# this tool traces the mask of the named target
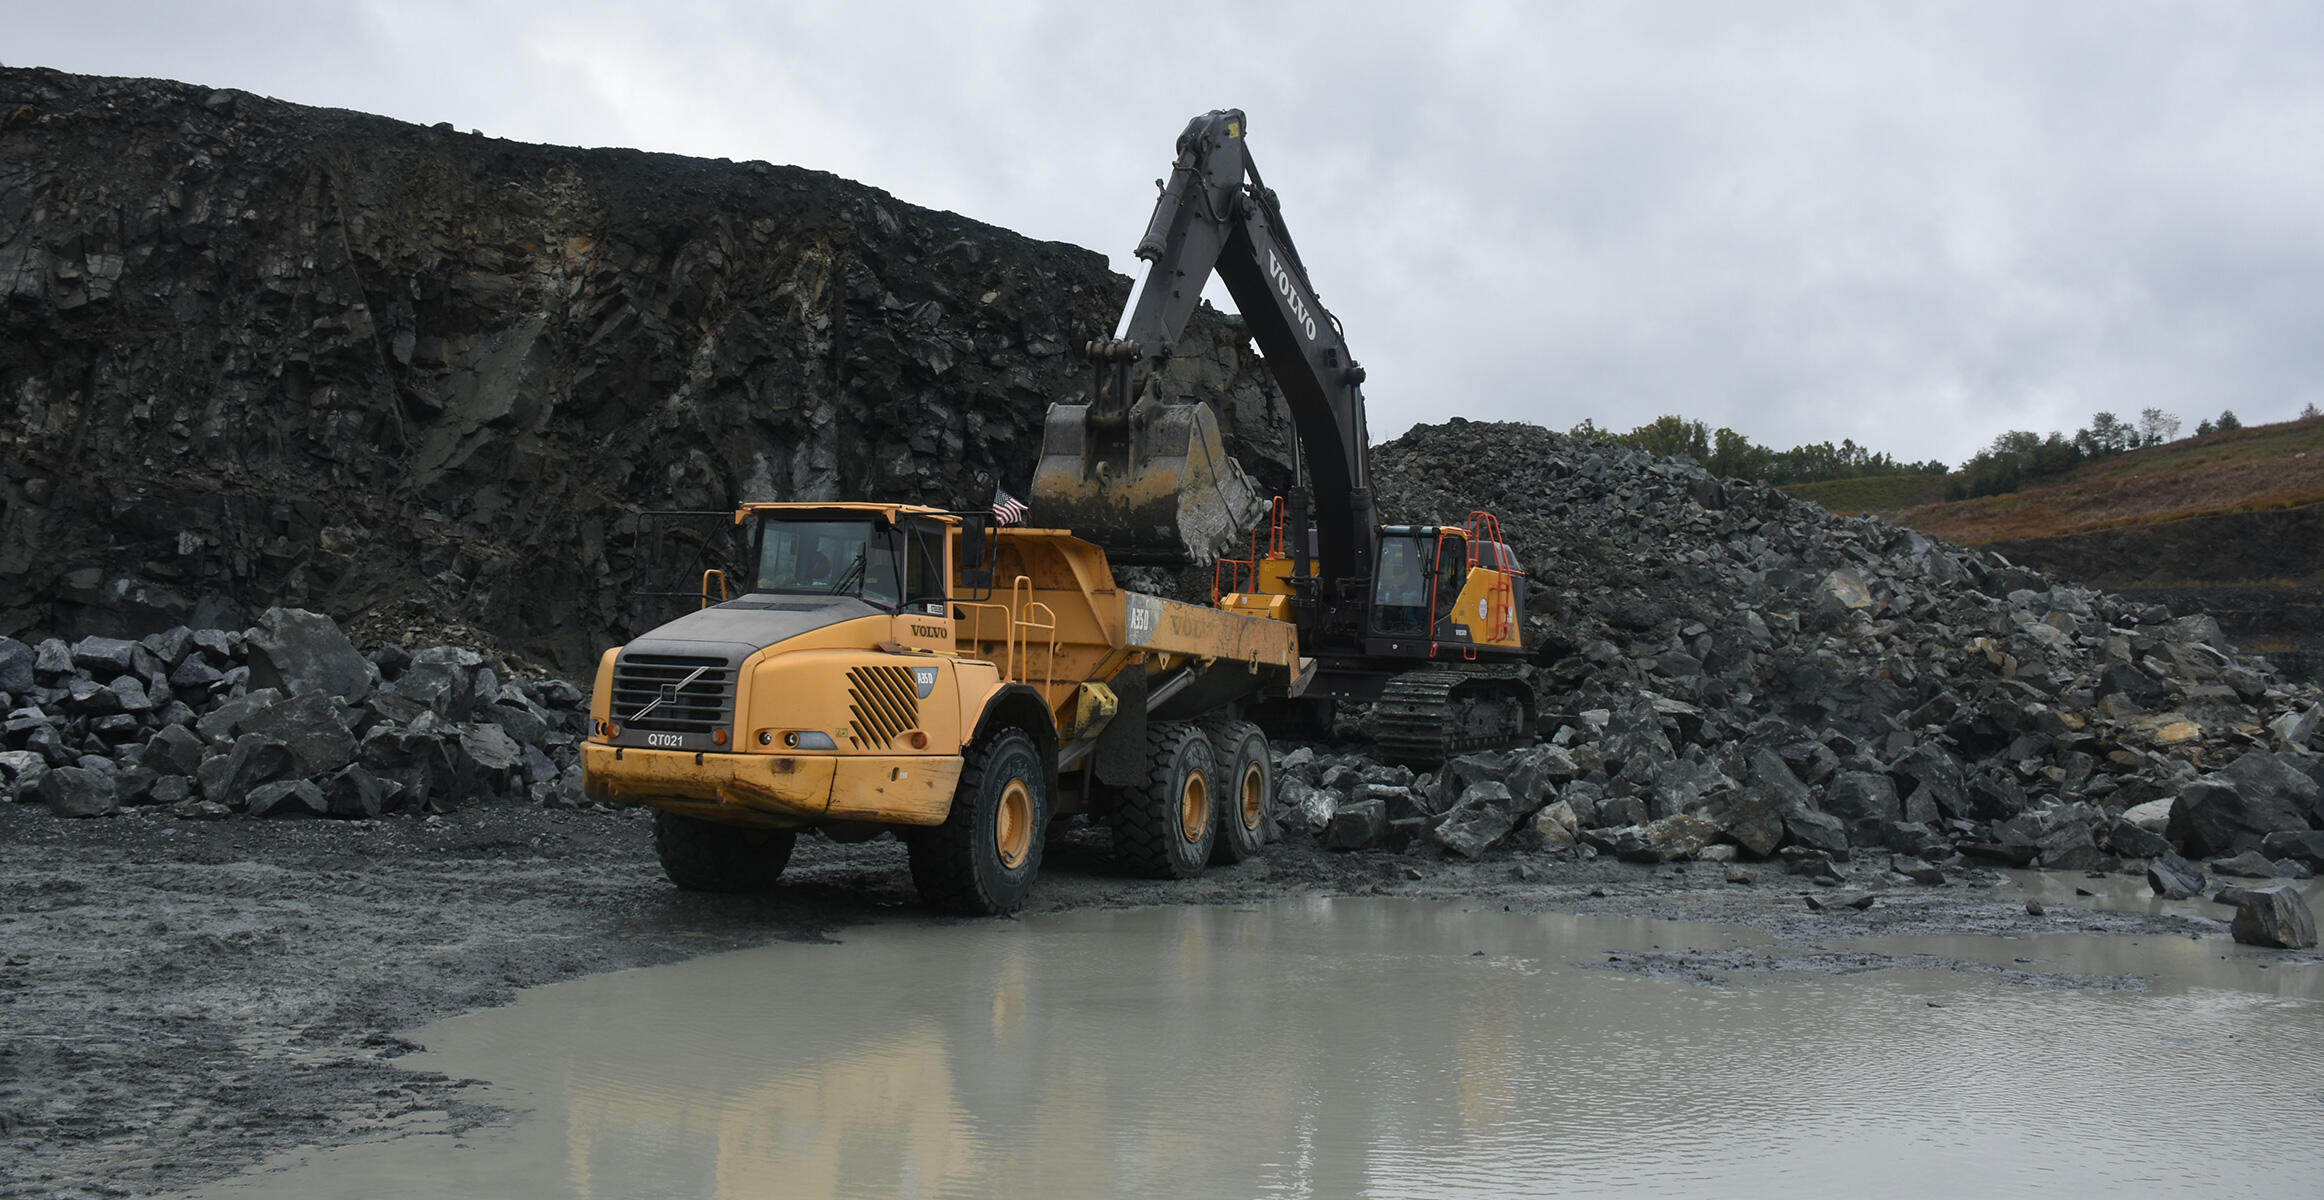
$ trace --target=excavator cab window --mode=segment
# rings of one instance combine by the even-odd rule
[[[1429,581],[1424,555],[1424,544],[1418,536],[1389,534],[1382,538],[1373,599],[1373,627],[1376,632],[1386,634],[1426,634],[1429,622]]]
[[[1451,617],[1453,606],[1463,590],[1468,576],[1467,541],[1461,534],[1448,531],[1440,534],[1436,547],[1436,571],[1434,603],[1436,621],[1443,622]]]

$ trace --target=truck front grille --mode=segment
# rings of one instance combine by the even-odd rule
[[[729,723],[734,703],[735,671],[725,658],[651,654],[624,654],[615,664],[611,702],[612,720],[629,730],[706,734]]]
[[[887,747],[899,735],[918,726],[918,691],[910,667],[854,667],[849,671],[850,741],[856,749]]]

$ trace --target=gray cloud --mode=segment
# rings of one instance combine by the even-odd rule
[[[1471,4],[1447,8],[1354,4],[1100,13],[1066,3],[687,5],[411,3],[354,6],[81,3],[19,13],[6,58],[76,71],[167,76],[532,140],[791,162],[861,179],[910,200],[1108,252],[1124,272],[1176,132],[1197,111],[1238,105],[1319,286],[1369,367],[1376,432],[1450,414],[1624,427],[1672,411],[1733,427],[1769,445],[1845,437],[1906,457],[1960,460],[2004,428],[2074,429],[2098,409],[2281,419],[2324,397],[2324,223],[2324,10],[2308,4]]]

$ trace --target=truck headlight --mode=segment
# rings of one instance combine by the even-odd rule
[[[787,748],[803,750],[836,750],[836,743],[829,733],[821,731],[806,730],[786,732],[783,736],[783,743]]]

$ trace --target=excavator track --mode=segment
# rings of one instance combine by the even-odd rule
[[[1381,759],[1418,766],[1435,766],[1460,753],[1515,745],[1533,733],[1534,703],[1529,685],[1515,674],[1426,669],[1403,673],[1389,682],[1375,708],[1376,742]]]

